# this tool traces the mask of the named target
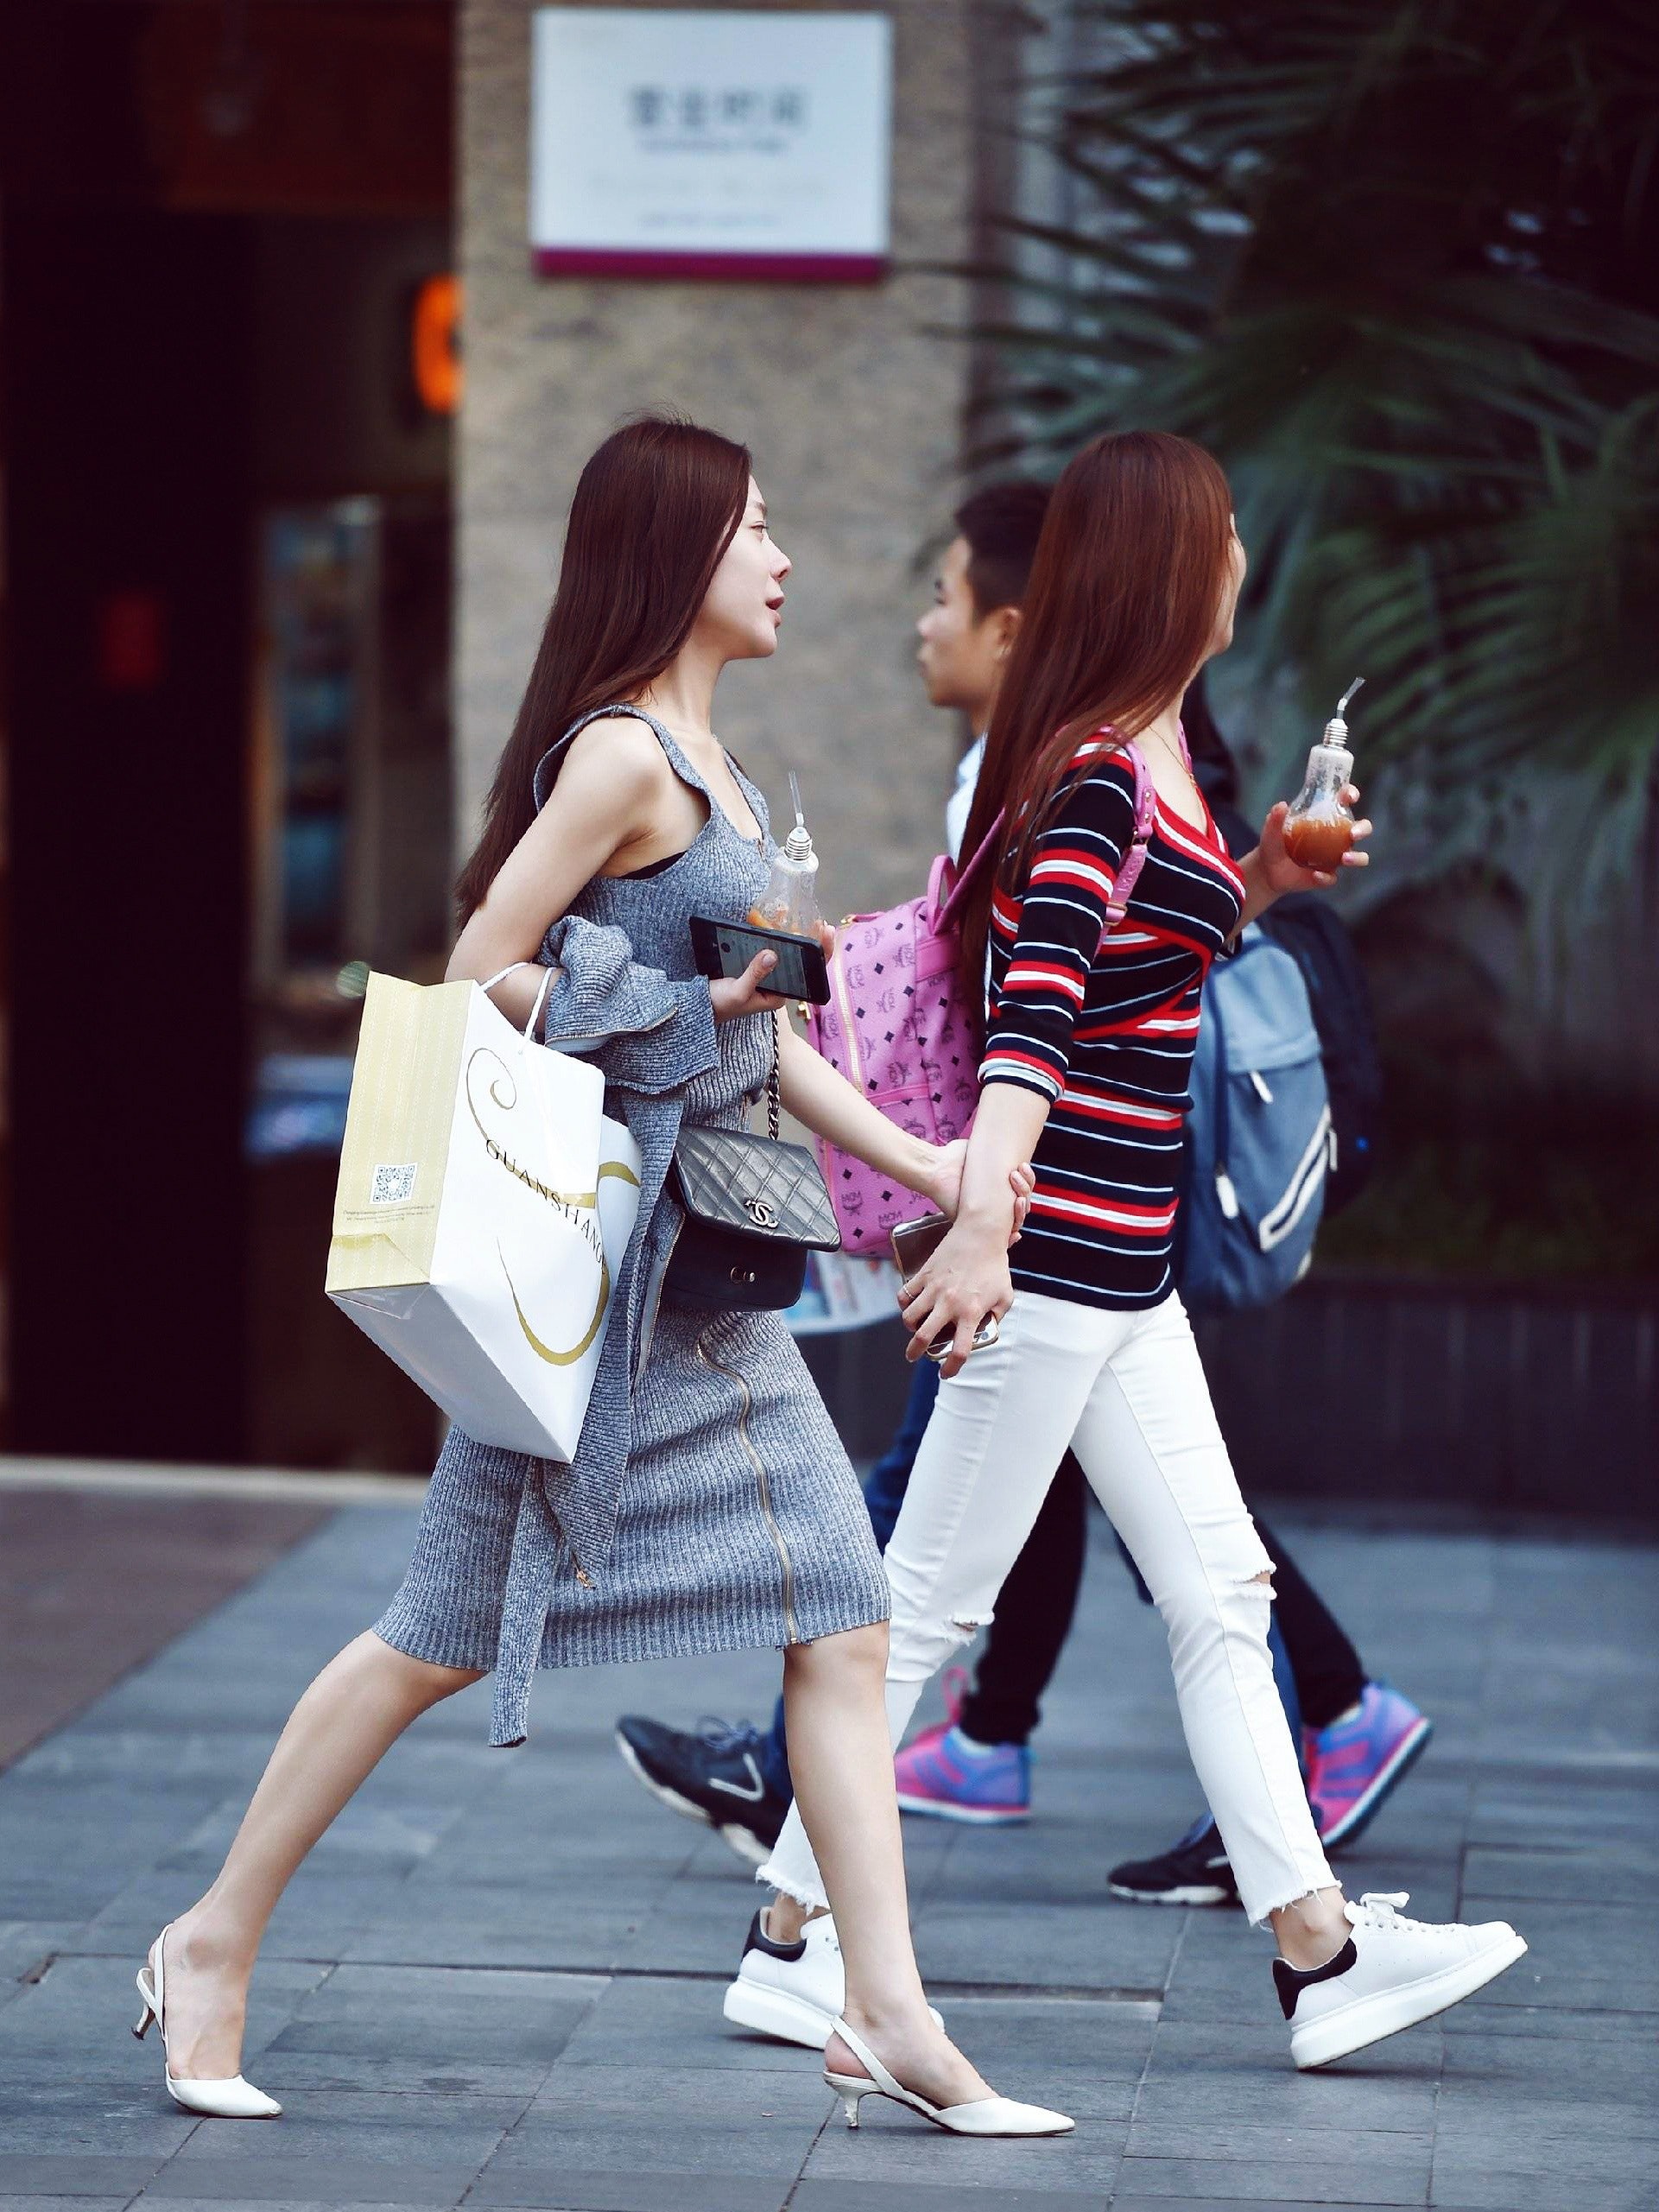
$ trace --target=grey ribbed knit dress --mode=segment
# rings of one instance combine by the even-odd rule
[[[629,1273],[651,1276],[632,1349],[628,1446],[611,1520],[580,1503],[560,1511],[562,1467],[451,1433],[434,1473],[408,1575],[376,1632],[394,1648],[434,1664],[512,1673],[497,1683],[497,1742],[517,1740],[533,1666],[565,1666],[803,1642],[889,1617],[888,1585],[852,1467],[781,1315],[676,1307],[658,1288],[678,1209],[665,1190],[636,1230]],[[570,910],[580,921],[624,933],[635,960],[700,998],[707,1023],[706,988],[697,986],[687,922],[692,913],[739,919],[753,903],[769,875],[769,834],[758,846],[743,838],[664,727],[652,724],[674,770],[708,802],[709,821],[686,852],[655,873],[591,880]],[[708,1064],[677,1093],[679,1120],[738,1127],[767,1080],[772,1049],[770,1020],[755,1016],[715,1024]],[[763,797],[732,764],[763,832],[769,822]],[[607,1110],[630,1117],[630,1098],[611,1093],[605,1050],[594,1055],[607,1074]]]

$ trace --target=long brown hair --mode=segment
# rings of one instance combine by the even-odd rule
[[[532,780],[538,763],[575,720],[594,707],[633,697],[663,672],[686,643],[720,561],[739,526],[747,504],[752,463],[747,447],[683,419],[651,415],[633,420],[611,434],[590,458],[579,479],[568,520],[557,588],[516,722],[486,801],[481,837],[458,879],[456,896],[462,923],[470,919],[535,816]]]
[[[976,998],[985,962],[993,888],[1016,893],[1024,880],[1034,844],[1070,782],[1067,767],[1080,740],[1108,726],[1124,742],[1136,735],[1184,690],[1212,642],[1226,576],[1232,499],[1220,466],[1202,447],[1166,433],[1133,432],[1101,436],[1077,454],[1054,485],[1020,621],[1001,685],[961,852],[973,854],[1004,813],[999,864],[982,870],[963,897],[963,971]]]

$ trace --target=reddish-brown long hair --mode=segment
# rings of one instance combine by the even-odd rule
[[[570,513],[557,588],[521,707],[486,802],[481,835],[457,883],[457,901],[463,924],[484,901],[497,873],[535,818],[532,782],[536,764],[575,720],[593,707],[634,697],[671,663],[691,632],[717,567],[741,523],[747,502],[752,461],[746,447],[685,420],[647,415],[626,424],[601,444],[581,472]]]
[[[993,887],[1016,893],[1024,881],[1033,844],[1070,781],[1067,767],[1079,740],[1109,725],[1124,741],[1135,736],[1184,690],[1210,647],[1226,580],[1232,498],[1219,465],[1202,447],[1166,433],[1133,432],[1101,436],[1074,457],[1054,485],[996,707],[961,852],[971,856],[988,835],[999,812],[1006,816],[998,865],[983,869],[963,898],[963,972],[976,1001],[985,962]]]

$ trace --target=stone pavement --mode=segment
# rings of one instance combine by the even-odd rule
[[[1423,1763],[1343,1867],[1352,1887],[1404,1887],[1424,1914],[1513,1917],[1532,1954],[1479,2000],[1320,2076],[1291,2070],[1260,1938],[1235,1913],[1153,1911],[1107,1898],[1105,1867],[1171,1838],[1195,1809],[1159,1633],[1103,1540],[1042,1737],[1033,1824],[991,1834],[906,1823],[922,1968],[953,2029],[998,2086],[1077,2113],[1076,2136],[1053,2144],[962,2143],[883,2106],[849,2135],[810,2056],[728,2031],[718,2004],[757,1892],[720,1842],[649,1802],[617,1759],[609,1731],[624,1707],[679,1719],[763,1709],[777,1681],[773,1654],[541,1679],[527,1749],[488,1750],[484,1688],[431,1715],[397,1748],[305,1869],[278,1913],[255,1987],[248,2071],[288,2107],[274,2126],[197,2120],[165,2100],[155,2042],[132,2042],[133,1974],[146,1943],[213,1868],[287,1706],[317,1665],[376,1613],[402,1569],[414,1518],[402,1505],[347,1508],[0,1778],[0,2210],[392,2206],[563,2208],[568,2212],[1168,2212],[1240,2205],[1427,2205],[1505,2212],[1631,2212],[1659,2203],[1659,1818],[1656,1555],[1637,1547],[1287,1524],[1367,1653],[1435,1715],[1439,1732]]]

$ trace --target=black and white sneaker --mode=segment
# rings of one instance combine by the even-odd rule
[[[1290,2025],[1291,2056],[1298,2069],[1319,2068],[1423,2021],[1471,1996],[1523,1956],[1529,1947],[1509,1924],[1422,1924],[1403,1915],[1407,1893],[1370,1893],[1344,1907],[1352,1933],[1339,1952],[1324,1967],[1298,1971],[1282,1958],[1273,1961],[1273,1974],[1282,2012]]]
[[[624,1715],[616,1727],[616,1740],[623,1759],[648,1791],[678,1813],[715,1828],[733,1851],[749,1864],[758,1866],[771,1855],[791,1801],[768,1785],[761,1763],[762,1733],[751,1725],[705,1718],[695,1732],[673,1729],[641,1715]]]
[[[1135,1902],[1179,1906],[1236,1905],[1239,1900],[1229,1860],[1214,1822],[1206,1812],[1168,1851],[1144,1860],[1124,1862],[1110,1871],[1109,1887],[1112,1895]]]
[[[763,1912],[753,1915],[737,1975],[725,1993],[722,2012],[729,2022],[757,2033],[822,2051],[846,2004],[845,1971],[833,1917],[825,1912],[806,1922],[800,1939],[788,1944],[773,1940],[765,1931]],[[928,2007],[935,2025],[944,2026],[940,2012]]]

